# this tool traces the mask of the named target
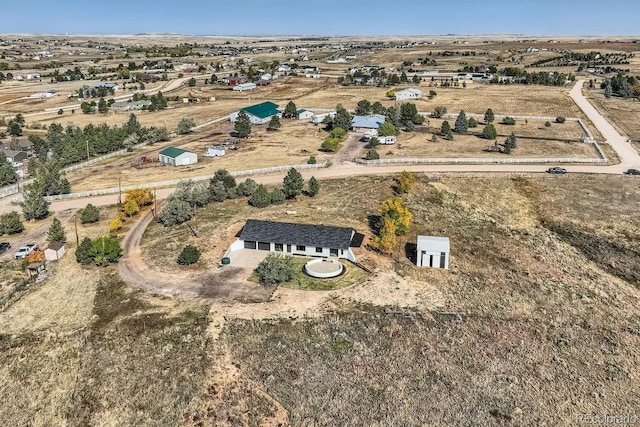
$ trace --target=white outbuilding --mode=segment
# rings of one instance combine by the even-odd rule
[[[423,94],[421,90],[414,88],[410,88],[402,90],[395,92],[395,93],[394,97],[396,101],[413,99],[417,99],[421,98]]]
[[[220,157],[225,155],[226,153],[225,149],[220,147],[214,146],[210,146],[209,148],[208,146],[206,153],[203,155],[206,157]]]
[[[181,166],[195,164],[198,162],[197,155],[196,153],[191,152],[181,149],[173,147],[168,147],[159,152],[159,161],[165,164],[175,166]]]
[[[417,249],[416,262],[417,266],[447,269],[449,268],[450,248],[449,238],[445,237],[423,236],[418,236],[417,241]]]

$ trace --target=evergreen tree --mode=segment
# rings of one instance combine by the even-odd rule
[[[297,116],[297,108],[296,104],[292,101],[289,101],[286,106],[283,112],[282,116],[285,118],[296,118]]]
[[[39,189],[32,184],[27,189],[24,193],[24,201],[20,205],[22,208],[24,216],[26,220],[35,220],[42,219],[48,216],[49,212],[48,209],[50,203],[44,199]]]
[[[89,254],[97,266],[107,266],[111,263],[116,263],[122,255],[122,249],[118,240],[113,238],[105,237],[99,237],[91,241],[91,247],[89,251]]]
[[[286,175],[283,180],[283,190],[285,195],[287,199],[294,199],[301,193],[304,186],[304,180],[299,172],[295,168],[291,168]]]
[[[372,148],[368,150],[366,155],[365,158],[367,160],[377,160],[380,158],[379,154],[375,148]]]
[[[20,216],[17,212],[13,211],[8,213],[7,213],[0,216],[0,234],[5,234],[9,235],[21,233],[25,229]]]
[[[468,128],[468,121],[465,113],[464,110],[461,110],[455,122],[454,128],[456,133],[463,133],[467,132]]]
[[[612,95],[612,88],[611,81],[609,80],[607,80],[604,90],[604,95],[606,98],[610,98]]]
[[[271,202],[271,195],[265,186],[260,183],[253,192],[248,202],[252,206],[259,208],[263,208],[269,206]]]
[[[449,128],[447,131],[446,136],[445,134],[445,139],[448,140],[453,140],[453,134],[451,129]]]
[[[278,116],[277,115],[273,115],[275,116],[272,116],[268,125],[267,130],[271,130],[273,131],[278,129],[281,127],[281,123]]]
[[[339,127],[345,130],[349,130],[352,125],[352,117],[350,113],[339,103],[336,107],[336,114],[333,120],[333,127]]]
[[[245,181],[239,184],[237,189],[239,194],[243,196],[251,196],[258,186],[258,185],[255,181],[248,177]]]
[[[274,204],[282,204],[285,200],[286,199],[285,194],[283,190],[279,188],[275,188],[271,193],[271,203]]]
[[[308,192],[311,197],[313,197],[318,193],[320,189],[320,185],[316,178],[312,176],[309,180],[308,183]]]
[[[441,133],[446,136],[451,130],[451,128],[449,122],[445,120],[442,124],[441,129]]]
[[[99,219],[99,209],[91,204],[88,204],[85,208],[81,210],[80,216],[80,220],[82,224],[91,223],[96,223]]]
[[[8,162],[3,151],[0,155],[0,186],[10,185],[16,183],[18,180],[18,176],[16,172],[11,163]]]
[[[177,127],[177,133],[181,135],[190,133],[195,126],[195,122],[190,118],[182,118],[178,124]]]
[[[107,114],[108,112],[108,107],[107,103],[104,98],[101,97],[98,103],[98,112],[102,114]]]
[[[486,139],[495,139],[497,136],[497,132],[494,125],[492,123],[488,123],[484,128],[482,132],[482,137]]]
[[[248,138],[251,133],[251,124],[249,116],[242,109],[237,116],[234,126],[234,130],[239,138]]]
[[[84,265],[87,265],[93,262],[93,258],[91,257],[90,252],[92,243],[91,238],[85,237],[80,244],[76,249],[75,254],[77,262]]]
[[[166,203],[159,215],[161,222],[166,226],[172,226],[183,223],[191,219],[193,215],[193,208],[188,202],[178,197],[177,198],[175,193],[168,198]]]
[[[371,113],[372,109],[372,105],[370,101],[366,100],[362,100],[357,103],[357,105],[355,111],[356,116],[357,115],[367,115]]]
[[[487,109],[484,116],[484,120],[485,124],[489,124],[493,122],[495,120],[495,116],[491,108]]]
[[[382,123],[378,129],[378,135],[383,137],[386,136],[394,136],[398,133],[395,127],[391,122],[385,121],[386,122]]]
[[[468,121],[468,127],[470,128],[474,128],[478,126],[477,120],[475,118],[471,117]]]
[[[66,236],[64,230],[61,223],[58,218],[54,218],[52,223],[48,231],[47,236],[47,241],[51,242],[60,241],[66,241]]]
[[[386,115],[387,111],[387,109],[379,102],[377,101],[372,104],[371,111],[373,114],[377,114]]]

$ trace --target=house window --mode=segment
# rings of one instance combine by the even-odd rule
[[[256,249],[256,242],[254,241],[245,241],[244,244],[244,248],[247,249]]]
[[[275,246],[275,251],[279,251],[282,252],[284,248],[283,249],[283,244],[276,243]]]
[[[323,252],[323,248],[321,247],[316,247],[315,250],[316,253],[321,253]]]
[[[338,249],[330,249],[330,255],[333,256],[338,256]]]
[[[268,242],[258,242],[258,249],[261,250],[269,251],[271,247],[270,243]]]
[[[296,245],[296,250],[299,251],[306,251],[306,247],[303,245]]]

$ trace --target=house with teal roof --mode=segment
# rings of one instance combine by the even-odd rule
[[[273,116],[281,117],[278,105],[272,102],[267,101],[262,103],[246,107],[239,111],[231,113],[230,118],[231,122],[235,122],[240,112],[243,111],[248,115],[252,124],[264,124],[269,122]]]

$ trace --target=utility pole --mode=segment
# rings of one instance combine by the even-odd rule
[[[86,140],[86,147],[87,157],[87,161],[89,161],[89,142],[90,141]]]
[[[118,196],[118,205],[120,205],[122,204],[121,191],[121,177],[118,177],[118,185],[119,189]]]
[[[155,188],[154,189],[154,207],[155,205],[154,212],[154,219],[157,212],[157,192]]]
[[[79,238],[77,226],[77,217],[78,216],[74,215],[74,223],[76,239],[76,245],[78,248],[79,244]]]

